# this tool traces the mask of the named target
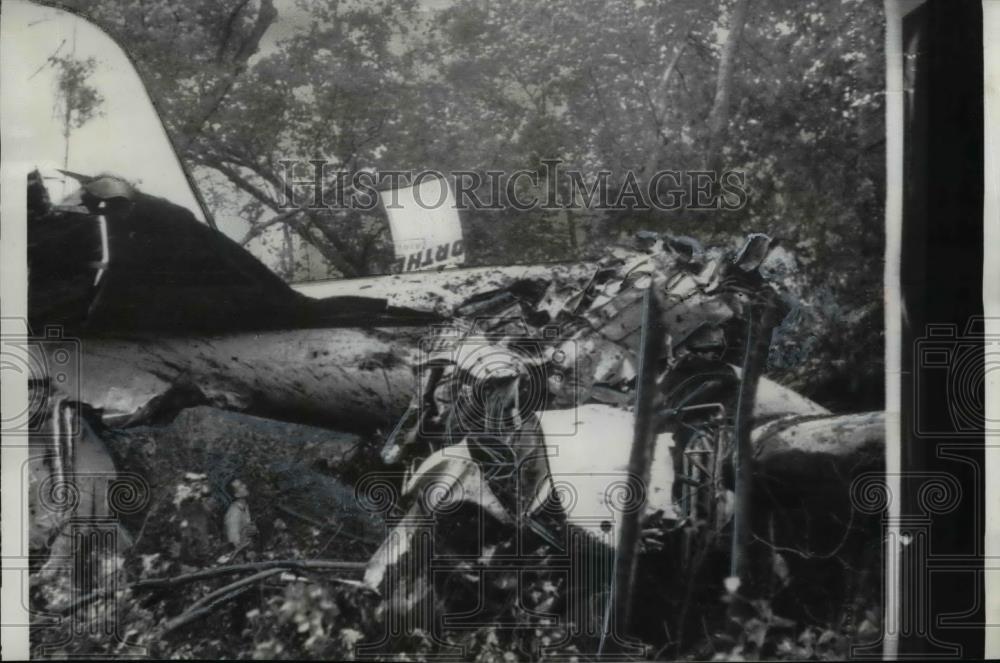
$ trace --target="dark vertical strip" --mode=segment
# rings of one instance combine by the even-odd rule
[[[984,652],[983,620],[982,540],[984,533],[982,380],[964,376],[965,389],[979,390],[978,398],[966,390],[962,418],[956,417],[956,373],[960,362],[982,370],[983,337],[976,335],[975,318],[982,315],[983,213],[983,68],[982,9],[979,0],[930,0],[904,18],[904,176],[901,281],[903,308],[900,522],[928,522],[926,545],[903,546],[901,556],[900,606],[921,619],[900,623],[899,657],[940,654],[958,645],[964,658],[981,658]],[[955,508],[936,508],[928,496],[928,482],[947,474],[962,486]],[[924,354],[929,342],[934,345],[935,359],[950,357],[947,362],[933,364]],[[969,409],[978,409],[979,431],[967,425]],[[962,614],[961,619],[941,620],[947,614]]]
[[[636,575],[641,524],[640,520],[644,512],[655,440],[655,419],[654,412],[658,363],[664,346],[664,334],[660,318],[655,286],[652,282],[644,293],[636,401],[634,417],[634,433],[627,478],[629,485],[621,518],[614,573],[613,608],[612,616],[617,622],[616,633],[624,635],[630,626],[631,605]]]

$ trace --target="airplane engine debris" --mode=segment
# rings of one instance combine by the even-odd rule
[[[762,314],[779,320],[786,308],[777,288],[758,271],[774,242],[763,234],[750,235],[738,252],[704,248],[692,239],[644,235],[642,248],[611,247],[601,260],[571,264],[474,268],[288,287],[236,244],[197,223],[186,210],[134,190],[117,191],[127,206],[50,205],[38,195],[29,216],[30,322],[36,334],[53,323],[81,339],[78,361],[63,362],[59,384],[109,427],[165,424],[187,407],[207,405],[268,418],[360,433],[381,439],[383,464],[398,472],[398,526],[371,560],[365,582],[376,589],[398,570],[420,521],[470,505],[501,525],[528,530],[546,545],[557,543],[553,521],[608,543],[607,526],[622,498],[607,487],[628,485],[634,420],[651,418],[655,435],[642,523],[663,531],[722,531],[733,517],[736,489],[732,457],[739,438],[753,446],[752,478],[807,492],[824,482],[847,490],[852,474],[879,466],[884,442],[884,413],[838,415],[764,377],[745,359]],[[655,373],[652,417],[636,415],[640,346],[650,309],[663,333],[650,363]],[[56,345],[37,342],[41,366],[55,366]],[[412,607],[424,599],[412,592],[399,597]],[[103,188],[89,181],[82,191],[92,198]],[[743,394],[744,371],[757,389]],[[740,398],[754,403],[740,414]],[[364,475],[356,493],[364,501]]]
[[[381,455],[386,464],[406,467],[398,508],[405,516],[370,562],[365,581],[375,590],[386,586],[389,601],[409,614],[426,600],[434,582],[410,564],[413,555],[431,554],[413,549],[420,523],[437,514],[447,522],[457,500],[478,508],[490,521],[552,541],[561,539],[541,522],[555,510],[561,522],[613,547],[619,543],[610,533],[621,521],[629,483],[644,293],[651,290],[659,300],[659,326],[665,331],[656,366],[656,435],[643,501],[642,528],[666,532],[685,532],[688,554],[731,524],[737,499],[734,462],[741,380],[747,352],[761,352],[761,346],[745,347],[754,316],[781,320],[784,305],[776,289],[757,272],[772,240],[754,234],[736,254],[676,251],[671,243],[658,243],[650,252],[616,251],[586,271],[513,283],[505,289],[481,294],[454,309],[462,313],[422,340],[415,369],[419,381],[408,408],[387,438]],[[822,407],[766,379],[760,379],[751,417],[752,475],[795,482],[793,466],[838,467],[845,491],[850,473],[878,466],[882,413],[835,416]],[[447,494],[461,496],[445,502],[423,499],[428,482],[444,473],[451,477]],[[526,449],[522,443],[525,426],[539,424]]]

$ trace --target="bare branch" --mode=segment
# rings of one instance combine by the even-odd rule
[[[227,585],[207,595],[198,601],[182,614],[166,623],[161,635],[164,635],[203,616],[216,607],[232,599],[246,591],[255,583],[282,572],[280,568],[260,572],[248,577]]]
[[[245,246],[251,241],[262,234],[268,229],[272,227],[289,221],[292,217],[301,212],[301,209],[293,209],[277,215],[265,221],[253,225],[250,229],[239,242],[240,246]]]
[[[204,96],[198,110],[186,124],[185,133],[187,137],[181,153],[186,154],[196,138],[200,135],[205,124],[217,111],[223,100],[228,96],[236,81],[245,71],[249,58],[259,50],[260,40],[278,15],[272,0],[262,0],[254,25],[249,34],[233,55],[229,71],[220,78]],[[244,1],[229,19],[232,24],[236,16],[246,3]],[[218,50],[221,57],[228,41],[228,34]]]
[[[285,569],[302,570],[322,570],[363,571],[366,566],[366,562],[357,562],[325,559],[303,560],[286,559],[284,560],[273,560],[216,567],[178,576],[140,580],[129,586],[133,589],[147,589],[176,587],[176,586],[223,575],[230,575],[252,570],[281,570]]]

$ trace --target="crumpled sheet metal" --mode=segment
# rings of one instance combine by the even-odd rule
[[[714,366],[736,381],[740,368],[724,364],[723,351],[741,351],[741,343],[751,302],[758,296],[767,304],[780,306],[777,290],[756,271],[771,240],[754,235],[736,255],[694,249],[681,251],[661,243],[650,254],[616,250],[585,274],[578,270],[550,274],[547,281],[532,278],[529,289],[516,281],[502,291],[481,293],[456,309],[475,315],[454,319],[433,341],[447,340],[450,346],[437,345],[417,369],[421,384],[400,427],[387,441],[386,450],[395,447],[393,460],[400,460],[399,441],[429,443],[434,451],[408,481],[403,495],[411,499],[445,466],[456,485],[471,484],[476,490],[464,491],[466,498],[502,522],[529,522],[555,500],[568,523],[604,542],[630,503],[629,463],[634,435],[634,387],[644,291],[652,286],[660,293],[668,376],[700,375],[701,366]],[[519,421],[538,421],[544,466],[540,481],[521,482],[515,490],[497,482],[481,459],[467,453],[479,438],[514,439],[519,433]],[[674,491],[676,444],[673,432],[661,432],[656,438],[649,480],[644,487],[645,517],[660,522],[686,518],[675,505]],[[828,419],[828,410],[764,377],[758,384],[754,415],[766,418]],[[427,435],[422,425],[445,427],[450,415],[473,392],[502,404],[508,420],[496,429],[451,427],[447,438]],[[802,445],[777,431],[769,442],[755,435],[779,461]],[[397,559],[387,547],[373,558],[372,587]],[[517,418],[525,393],[521,385],[546,392],[544,403]],[[858,428],[867,437],[874,436],[877,423],[865,419]],[[719,496],[723,517],[731,515],[731,499]],[[473,472],[453,464],[464,450],[462,461],[479,467]],[[800,423],[791,433],[808,428],[810,423]],[[421,507],[435,509],[432,501]]]
[[[411,508],[393,528],[386,539],[370,559],[364,575],[364,582],[369,588],[379,589],[389,567],[407,554],[414,542],[414,537],[426,530],[428,519],[434,513],[448,513],[463,502],[476,504],[501,523],[512,524],[513,517],[500,501],[484,477],[479,465],[473,461],[468,448],[464,443],[445,449],[426,458],[404,483],[403,494],[416,497]]]
[[[487,424],[469,428],[455,424],[454,412],[467,406],[474,395],[505,404],[505,435],[520,424],[519,411],[541,388],[544,398],[528,407],[540,417],[552,472],[564,474],[577,493],[568,512],[583,523],[608,507],[605,488],[622,482],[631,447],[636,354],[641,333],[643,293],[652,286],[662,296],[662,322],[667,333],[666,354],[670,361],[692,352],[716,352],[726,347],[726,328],[745,324],[746,306],[755,291],[774,289],[754,272],[771,240],[753,235],[736,255],[716,252],[710,258],[698,247],[659,241],[647,252],[614,248],[587,273],[577,269],[552,272],[547,281],[512,282],[503,290],[478,294],[455,310],[475,313],[471,318],[457,318],[437,332],[425,361],[417,368],[422,385],[412,400],[410,412],[385,445],[393,460],[400,457],[398,445],[425,439],[435,448],[481,435]],[[668,449],[673,437],[668,434],[660,441],[649,495],[650,509],[672,517],[671,494],[674,470]],[[436,426],[449,433],[433,442],[425,433]],[[810,411],[809,407],[789,402],[777,406]]]
[[[556,346],[547,349],[546,357],[559,371],[558,377],[550,375],[548,379],[548,387],[552,400],[552,408],[568,408],[589,397],[600,401],[621,404],[628,402],[631,397],[617,387],[631,382],[637,376],[633,353],[590,329],[582,329],[569,339]],[[622,398],[606,394],[611,389],[615,389]],[[608,385],[610,389],[595,390],[595,385]]]
[[[418,372],[442,367],[446,384],[458,377],[475,385],[502,378],[532,381],[532,372],[541,365],[545,372],[546,408],[567,408],[594,401],[621,406],[630,404],[642,321],[642,296],[649,287],[656,288],[663,299],[661,320],[668,335],[667,355],[680,356],[687,352],[726,348],[725,326],[744,322],[748,286],[733,285],[732,270],[756,269],[770,242],[764,235],[753,235],[736,257],[718,252],[710,259],[704,259],[704,252],[681,241],[679,250],[669,242],[657,241],[651,252],[612,248],[606,258],[586,269],[586,265],[552,270],[546,281],[534,270],[526,279],[510,281],[500,290],[479,292],[454,309],[462,315],[438,330]],[[426,393],[415,394],[412,409],[419,410],[426,401]],[[772,287],[761,280],[754,288],[765,289]]]
[[[633,355],[638,345],[642,316],[641,302],[644,291],[650,287],[656,288],[662,298],[661,319],[666,330],[672,351],[681,351],[692,335],[707,327],[718,330],[734,319],[744,316],[748,297],[737,288],[726,289],[723,283],[726,254],[719,254],[706,262],[693,262],[690,257],[666,250],[660,243],[660,250],[651,254],[615,252],[600,264],[585,288],[575,289],[553,280],[540,307],[551,320],[575,330],[581,321],[604,338]],[[743,269],[743,262],[754,265],[766,243],[756,234],[738,254],[734,264]],[[576,332],[574,340],[585,338],[586,333]],[[600,376],[593,374],[593,382],[603,382]],[[752,257],[738,262],[748,251]],[[593,351],[607,351],[606,345]],[[556,310],[557,303],[562,303],[562,310]]]
[[[404,482],[401,493],[411,497],[409,510],[399,521],[368,563],[364,579],[366,585],[374,589],[380,588],[389,568],[403,560],[432,515],[450,513],[461,503],[475,504],[500,523],[529,522],[556,497],[568,523],[600,540],[606,539],[609,529],[618,526],[627,504],[630,487],[628,470],[634,414],[620,408],[598,404],[588,404],[575,409],[543,411],[539,418],[540,430],[545,441],[543,459],[529,452],[519,469],[540,461],[545,466],[537,481],[519,481],[520,507],[511,510],[509,495],[506,500],[497,495],[502,485],[490,478],[489,467],[474,461],[467,441],[439,450],[425,459]],[[665,519],[676,519],[672,498],[674,474],[671,454],[674,438],[666,433],[657,437],[649,484],[644,487],[647,513]],[[600,459],[600,468],[595,470],[595,459]]]

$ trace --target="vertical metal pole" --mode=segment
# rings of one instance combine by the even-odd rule
[[[752,464],[753,454],[751,437],[753,413],[759,379],[766,366],[771,334],[774,324],[774,306],[768,302],[755,301],[750,304],[745,351],[735,417],[735,445],[733,457],[735,486],[735,507],[733,527],[730,576],[737,581],[735,588],[746,587],[748,576],[747,550],[751,536],[752,504]],[[730,614],[739,609],[735,597],[730,606]]]
[[[663,346],[663,330],[660,320],[658,303],[652,282],[644,294],[634,424],[634,433],[627,478],[629,489],[619,531],[612,588],[612,602],[609,609],[618,634],[623,635],[630,626],[632,598],[637,566],[642,517],[646,502],[646,490],[649,480],[655,440],[655,418],[654,413],[656,390],[657,365]]]

